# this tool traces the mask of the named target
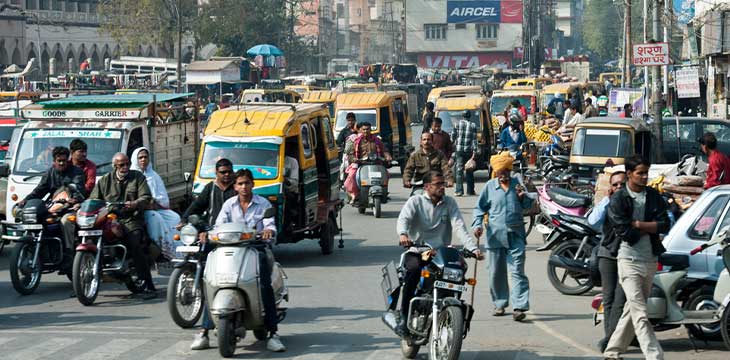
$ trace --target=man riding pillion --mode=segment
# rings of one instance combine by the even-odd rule
[[[53,164],[51,168],[44,173],[39,183],[33,191],[23,200],[18,203],[19,208],[22,208],[28,200],[35,199],[42,199],[49,194],[52,196],[58,190],[64,187],[68,188],[70,192],[70,199],[67,201],[75,207],[84,200],[87,194],[84,189],[84,185],[86,181],[86,177],[83,171],[71,164],[69,149],[64,147],[55,147],[52,151]],[[75,223],[69,221],[68,218],[72,213],[62,216],[61,223],[63,228],[64,244],[67,249],[73,249],[73,245],[75,237]],[[71,264],[73,251],[64,252],[70,256],[64,260],[69,267]],[[69,186],[72,184],[76,185],[73,187]]]
[[[404,170],[403,179],[404,187],[410,188],[415,184],[421,183],[425,175],[431,171],[436,171],[444,173],[449,187],[453,186],[453,175],[449,166],[449,162],[441,151],[437,150],[433,147],[433,134],[424,132],[421,136],[420,149],[412,153],[408,160]]]
[[[435,248],[443,245],[447,246],[451,244],[452,230],[455,230],[465,248],[475,254],[476,258],[481,258],[481,253],[474,239],[469,232],[456,202],[453,198],[445,195],[445,181],[441,172],[431,171],[423,177],[425,192],[421,195],[413,196],[406,202],[399,215],[397,222],[397,228],[400,246],[405,247],[427,243]],[[406,269],[402,292],[401,309],[401,315],[397,331],[401,337],[408,332],[405,322],[407,318],[410,302],[414,295],[419,281],[423,263],[420,254],[408,253],[405,258],[404,265]],[[393,306],[398,302],[394,301]]]
[[[140,171],[130,170],[131,163],[128,156],[123,153],[116,153],[113,158],[113,170],[99,179],[94,188],[89,198],[102,200],[108,202],[124,202],[124,208],[119,215],[118,221],[126,228],[126,236],[124,242],[132,256],[139,280],[145,280],[144,297],[148,299],[156,297],[156,290],[154,286],[148,262],[143,250],[144,228],[144,212],[152,198],[151,192],[145,177]]]
[[[271,281],[271,266],[265,248],[276,240],[276,226],[274,218],[264,218],[265,210],[271,207],[271,203],[266,199],[258,195],[253,194],[254,180],[251,170],[243,169],[237,171],[235,175],[235,187],[239,195],[227,200],[223,205],[216,221],[216,225],[228,223],[243,223],[250,227],[255,229],[257,234],[261,234],[261,238],[266,244],[255,247],[259,256],[259,268],[261,295],[264,311],[264,325],[269,334],[267,342],[267,349],[274,352],[282,352],[287,350],[277,333],[278,329],[278,323],[275,297]]]

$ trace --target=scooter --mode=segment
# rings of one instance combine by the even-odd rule
[[[730,227],[724,227],[709,241],[691,251],[690,255],[694,255],[716,245],[720,246],[725,269],[721,272],[712,295],[712,299],[718,306],[703,310],[690,310],[681,306],[677,298],[687,284],[682,281],[686,278],[689,265],[689,255],[678,254],[662,254],[659,258],[660,268],[670,267],[669,269],[660,271],[655,274],[650,295],[647,299],[648,316],[656,331],[662,331],[672,329],[684,325],[688,327],[692,335],[701,339],[712,339],[717,334],[699,332],[719,324],[719,332],[726,346],[730,349]],[[595,296],[591,306],[597,311],[594,317],[594,324],[600,323],[602,316],[602,297]],[[688,307],[693,309],[697,307]]]
[[[381,218],[381,205],[387,202],[388,194],[389,173],[384,161],[380,160],[376,154],[372,153],[367,156],[367,159],[357,161],[358,167],[356,176],[356,180],[360,195],[358,199],[355,203],[360,214],[364,214],[366,209],[372,208],[375,218]]]
[[[243,224],[228,223],[216,226],[208,233],[208,239],[218,246],[208,254],[203,278],[205,291],[205,298],[217,331],[219,353],[223,357],[230,357],[234,354],[237,341],[245,337],[246,330],[253,330],[255,338],[262,341],[267,338],[267,332],[264,326],[263,308],[259,280],[259,256],[257,248],[265,247],[256,231]],[[266,245],[265,250],[272,268],[271,278],[277,309],[277,317],[280,323],[286,316],[286,309],[279,306],[284,300],[289,301],[288,287],[286,281],[287,277],[281,265],[273,260],[272,252]],[[265,211],[264,218],[271,218],[275,216],[276,208],[270,208]]]
[[[546,183],[537,189],[540,212],[536,221],[537,223],[536,228],[543,236],[547,242],[546,236],[552,232],[555,226],[551,217],[559,213],[581,217],[585,216],[590,208],[592,199],[589,197],[554,185],[550,183]]]

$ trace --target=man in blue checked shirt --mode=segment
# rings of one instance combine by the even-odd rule
[[[471,115],[471,110],[464,111],[463,117],[454,127],[451,136],[455,149],[453,156],[455,157],[454,171],[456,189],[455,187],[456,196],[463,196],[464,192],[463,186],[465,169],[466,162],[470,159],[475,159],[478,147],[477,140],[477,131],[475,123],[470,121]],[[467,195],[476,195],[474,185],[474,169],[466,171]]]

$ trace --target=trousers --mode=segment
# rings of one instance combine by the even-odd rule
[[[525,273],[525,253],[526,239],[519,234],[512,232],[508,232],[508,248],[487,248],[488,260],[487,269],[489,273],[489,281],[491,298],[495,308],[505,309],[512,302],[513,309],[526,311],[529,310],[529,281]],[[510,290],[507,275],[508,270],[512,280],[512,289]]]
[[[128,249],[132,257],[138,278],[147,282],[147,286],[152,286],[152,278],[149,264],[143,250],[142,242],[143,238],[143,230],[135,230],[127,233],[127,237],[123,241],[124,244]]]
[[[475,194],[474,177],[474,171],[466,171],[465,166],[466,162],[472,157],[472,153],[462,152],[454,152],[455,160],[454,166],[455,186],[455,190],[456,194],[464,194],[464,180],[466,180],[467,190],[468,194]]]
[[[598,265],[601,278],[604,313],[604,329],[605,337],[601,340],[602,348],[606,346],[610,338],[614,331],[623,311],[623,308],[626,302],[626,297],[619,283],[617,260],[613,259],[599,257]]]
[[[413,253],[409,253],[405,255],[404,263],[405,271],[403,289],[402,288],[401,317],[403,320],[407,320],[409,309],[411,299],[414,297],[420,280],[421,274],[422,261],[419,255]]]

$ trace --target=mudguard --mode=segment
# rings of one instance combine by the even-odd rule
[[[245,310],[245,300],[242,293],[239,289],[220,289],[216,294],[210,306],[210,310],[211,314],[220,316],[240,311]]]
[[[76,246],[76,251],[85,251],[95,253],[93,254],[97,253],[98,249],[96,245],[96,244],[89,242],[85,243],[82,243]]]
[[[555,247],[559,244],[567,240],[562,236],[563,232],[557,229],[553,229],[553,230],[548,236],[544,245],[536,249],[537,252],[540,252],[550,250]]]
[[[370,196],[382,196],[383,192],[383,187],[381,186],[371,186],[368,192]]]

